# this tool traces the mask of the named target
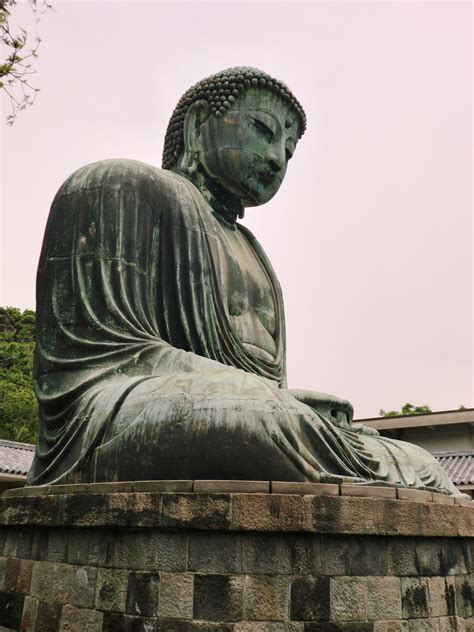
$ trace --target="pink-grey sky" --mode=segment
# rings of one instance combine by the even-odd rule
[[[272,261],[283,288],[287,319],[288,374],[290,386],[334,393],[352,400],[358,417],[370,416],[408,401],[442,409],[473,405],[472,260],[472,11],[471,2],[330,2],[206,2],[55,2],[38,27],[43,40],[34,83],[42,90],[34,106],[21,114],[12,128],[1,125],[2,278],[0,304],[33,308],[36,266],[49,206],[58,187],[70,173],[83,164],[110,157],[128,157],[159,165],[166,123],[180,95],[197,80],[233,65],[253,65],[287,82],[305,108],[309,127],[296,151],[280,193],[264,207],[248,209],[245,224],[257,235]],[[28,8],[22,5],[13,13],[19,24],[29,23]],[[4,100],[3,121],[8,111]]]

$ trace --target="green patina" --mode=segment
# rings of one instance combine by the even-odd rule
[[[29,476],[29,484],[150,479],[232,479],[290,481],[365,482],[442,490],[450,494],[458,493],[432,456],[416,446],[383,438],[365,428],[352,428],[352,404],[333,395],[286,389],[284,309],[280,286],[268,259],[255,237],[239,221],[245,208],[264,204],[277,193],[307,121],[299,103],[282,83],[255,69],[241,68],[226,70],[197,84],[179,101],[166,135],[163,170],[132,160],[105,160],[79,169],[62,185],[51,208],[38,271],[35,372],[34,377],[40,412],[38,451]]]

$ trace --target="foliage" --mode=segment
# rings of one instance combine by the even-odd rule
[[[381,409],[378,414],[383,417],[391,417],[396,416],[411,415],[424,414],[433,412],[431,408],[426,405],[416,406],[410,403],[405,403],[402,407],[400,411],[395,410],[387,411]],[[460,405],[457,410],[466,410],[466,406]]]
[[[29,443],[36,443],[38,422],[37,405],[32,386],[32,374],[34,343],[34,327],[35,315],[33,311],[29,310],[22,311],[16,308],[8,307],[0,307],[0,439],[4,439]]]
[[[33,44],[26,30],[20,27],[14,29],[11,23],[11,9],[17,4],[17,0],[0,0],[0,47],[6,51],[6,59],[0,59],[0,87],[10,99],[11,111],[7,118],[7,124],[12,125],[18,113],[29,105],[33,104],[39,89],[32,86],[29,82],[29,76],[36,73],[30,61],[38,56],[38,50],[41,40],[36,32],[33,36]],[[27,0],[33,14],[37,25],[40,14],[51,7],[46,0]]]

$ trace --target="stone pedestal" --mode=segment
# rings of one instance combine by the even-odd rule
[[[227,485],[178,482],[172,484],[148,483],[104,484],[13,490],[2,497],[0,509],[0,630],[31,632],[189,632],[193,630],[223,632],[441,632],[474,630],[473,606],[474,508],[430,495],[399,500],[394,490],[350,491],[333,486],[273,486],[273,491],[297,491],[301,493],[242,493],[237,483]]]

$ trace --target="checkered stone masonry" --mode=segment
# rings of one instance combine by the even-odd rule
[[[298,632],[474,632],[473,538],[459,534],[466,526],[466,506],[451,507],[463,513],[457,526],[454,513],[439,536],[425,536],[420,514],[423,510],[418,503],[411,503],[418,533],[400,535],[371,533],[358,502],[365,503],[366,498],[346,497],[351,504],[320,516],[320,523],[328,524],[328,515],[333,516],[332,528],[320,529],[308,514],[299,517],[299,526],[293,521],[315,498],[288,494],[280,505],[277,494],[268,502],[266,494],[255,494],[246,507],[244,495],[234,503],[247,528],[232,529],[226,499],[221,495],[165,494],[148,499],[142,494],[132,502],[124,493],[110,504],[116,523],[105,525],[106,514],[82,516],[81,526],[52,523],[52,516],[45,516],[42,525],[38,498],[24,497],[14,510],[27,518],[16,527],[0,511],[0,631],[37,632]],[[392,500],[373,499],[375,515],[384,523]],[[130,508],[134,502],[147,526],[130,525]],[[255,516],[256,529],[251,529],[250,511],[265,505],[270,502],[271,512]],[[340,527],[348,522],[351,507],[359,534]],[[268,527],[272,514],[280,526]],[[150,512],[160,509],[153,526]],[[161,521],[166,507],[166,525]],[[120,506],[127,517],[120,516]]]

